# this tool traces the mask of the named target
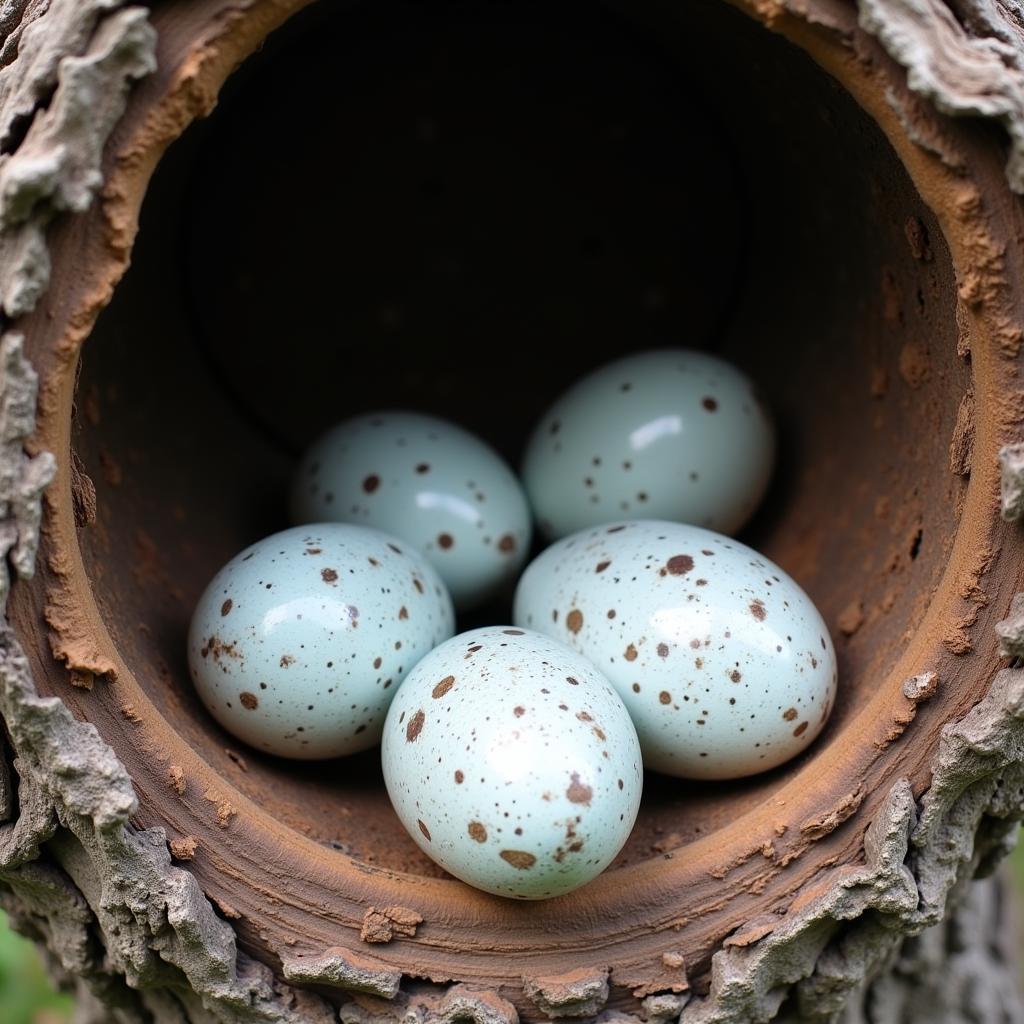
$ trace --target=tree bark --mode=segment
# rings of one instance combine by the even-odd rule
[[[15,926],[39,943],[55,979],[77,995],[77,1020],[185,1024],[318,1024],[337,1019],[354,1024],[440,1020],[505,1024],[518,1019],[516,1010],[496,992],[409,981],[338,952],[314,962],[257,963],[237,949],[229,907],[214,908],[188,870],[173,863],[163,828],[138,829],[131,820],[138,804],[129,774],[92,725],[76,720],[58,699],[39,697],[17,636],[6,624],[0,629],[0,714],[7,729],[0,764],[0,900]],[[833,1021],[849,1024],[1000,1022],[1022,1020],[1007,882],[994,869],[1013,843],[1024,809],[1024,670],[1012,666],[999,673],[987,697],[960,721],[949,723],[934,757],[931,788],[916,799],[905,780],[894,785],[864,838],[863,860],[838,867],[783,918],[750,921],[714,956],[710,987],[699,995],[665,992],[644,998],[641,1019],[689,1024],[741,1024],[758,1021]],[[0,3],[0,503],[0,602],[6,602],[11,579],[31,577],[38,539],[41,495],[55,472],[51,455],[25,452],[34,424],[36,376],[23,351],[16,320],[34,308],[48,286],[47,229],[54,220],[85,211],[102,185],[100,156],[134,82],[152,72],[154,41],[146,10],[113,0],[9,0]],[[1024,19],[1017,3],[862,0],[860,21],[907,70],[910,89],[948,114],[996,119],[1009,137],[1008,182],[1024,193]],[[607,978],[535,992],[535,1002],[548,1015],[633,1023],[639,1018],[605,1010]],[[1021,623],[1009,621],[1001,639],[1009,651],[1021,639]],[[1003,483],[1010,494],[1022,475],[1008,456]],[[793,1],[792,12],[810,17],[817,5]]]

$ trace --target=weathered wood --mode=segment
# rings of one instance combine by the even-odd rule
[[[858,30],[851,8],[828,0],[740,6],[811,53],[880,124],[945,232],[957,278],[964,350],[972,353],[977,401],[956,473],[971,469],[962,527],[931,616],[910,643],[922,660],[890,696],[880,690],[850,727],[849,750],[835,751],[786,785],[784,805],[749,811],[716,831],[718,848],[695,844],[610,877],[567,906],[505,910],[438,880],[376,869],[290,833],[178,736],[160,736],[161,720],[92,607],[78,548],[69,436],[77,354],[127,264],[143,191],[166,145],[212,103],[224,78],[300,1],[224,0],[160,5],[153,14],[161,60],[155,73],[153,31],[145,11],[115,1],[0,4],[0,301],[7,317],[0,347],[0,543],[19,582],[10,603],[12,625],[0,631],[0,704],[18,781],[16,809],[0,775],[0,899],[15,923],[48,949],[55,975],[79,988],[83,1019],[133,1021],[326,1022],[336,1013],[326,998],[285,982],[331,991],[345,1021],[509,1021],[607,1012],[607,1021],[681,1020],[686,1024],[737,1024],[760,1021],[1014,1020],[1021,1016],[1004,947],[980,938],[1002,927],[997,882],[979,883],[1011,845],[1024,811],[1024,669],[1001,667],[994,629],[1023,580],[1020,540],[999,518],[999,447],[1019,441],[1021,214],[992,168],[998,153],[990,137],[933,112],[999,120],[1010,138],[1009,185],[1024,192],[1024,39],[1018,5],[960,4],[957,18],[936,0],[864,0]],[[370,903],[425,919],[399,942],[359,945]],[[57,479],[48,493],[40,580],[31,584],[44,490],[54,472]],[[173,864],[167,834],[188,837],[188,861]],[[931,259],[928,243],[909,232],[916,259]],[[32,435],[38,371],[42,379],[38,427]],[[906,82],[872,36],[908,71]]]

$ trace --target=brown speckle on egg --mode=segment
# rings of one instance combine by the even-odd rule
[[[595,573],[601,573],[605,571],[609,566],[611,564],[609,560],[603,560],[595,565]]]
[[[321,577],[324,582],[332,586],[338,580],[338,574],[336,570],[332,568],[325,568],[321,570]]]
[[[536,857],[529,852],[516,850],[501,850],[499,856],[516,869],[523,870],[527,870],[533,867],[536,862]]]
[[[406,729],[406,738],[407,742],[415,742],[422,731],[425,721],[425,713],[421,708],[409,719]]]
[[[233,601],[229,598],[222,603],[221,610],[221,617],[227,616],[230,612],[233,606]]]
[[[797,718],[798,712],[795,707],[789,707],[783,714],[783,719],[787,721],[791,721]]]
[[[760,599],[756,599],[749,604],[749,609],[753,617],[759,621],[764,621],[767,614],[764,604]]]
[[[454,546],[454,538],[449,533],[440,533],[437,538],[437,545],[443,550],[448,550]]]
[[[486,842],[488,836],[487,831],[484,825],[476,820],[469,822],[467,830],[469,835],[475,842],[480,843]]]
[[[239,700],[243,707],[249,710],[255,710],[258,706],[258,699],[252,692],[244,691],[239,694]]]
[[[515,551],[516,547],[516,542],[515,537],[511,534],[507,533],[500,538],[497,545],[499,551],[507,554]]]
[[[717,410],[718,406],[717,400],[712,397],[708,396],[703,398],[702,405],[705,410],[709,412],[713,412]]]
[[[802,735],[808,727],[809,722],[805,721],[799,724],[796,728],[793,733],[794,737],[798,737]]]
[[[661,704],[666,705],[670,703],[672,699],[671,694],[667,691],[662,690],[659,694],[659,700]]]
[[[380,482],[379,476],[375,474],[370,474],[363,480],[362,487],[365,493],[370,494],[374,493],[379,488]]]
[[[400,607],[398,615],[399,620],[407,620],[409,616],[408,609],[404,605]]]
[[[432,698],[439,699],[449,692],[455,683],[455,677],[452,675],[448,675],[435,685],[432,691]]]
[[[566,625],[570,632],[574,634],[578,634],[583,624],[583,615],[581,611],[575,608],[570,610],[566,618]]]
[[[694,565],[694,560],[689,554],[679,554],[669,558],[662,573],[667,573],[673,575],[684,575],[693,569]]]
[[[566,791],[566,796],[571,803],[589,805],[592,798],[593,792],[592,788],[581,781],[578,773],[574,771],[571,775],[571,781],[569,786]]]
[[[635,661],[638,656],[637,649],[633,643],[630,643],[625,650],[624,655],[626,661],[630,662]]]
[[[430,832],[426,824],[421,820],[417,818],[417,824],[421,832],[428,841],[432,841]]]

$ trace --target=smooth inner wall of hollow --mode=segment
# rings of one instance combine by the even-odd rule
[[[828,731],[803,758],[767,776],[731,784],[702,785],[648,777],[641,817],[619,863],[635,861],[729,823],[812,762],[878,687],[925,610],[953,540],[963,480],[949,472],[948,444],[969,371],[957,357],[952,269],[938,230],[885,138],[842,89],[797,49],[724,4],[602,6],[588,3],[387,3],[315,6],[292,20],[230,79],[214,116],[190,129],[162,161],[145,202],[133,264],[84,351],[72,445],[98,491],[98,521],[81,532],[82,548],[103,616],[131,669],[173,730],[267,811],[313,838],[382,866],[438,874],[403,832],[386,799],[375,753],[326,765],[289,763],[243,750],[210,719],[192,692],[185,661],[185,635],[192,606],[211,575],[244,545],[285,525],[284,492],[296,451],[333,420],[373,408],[415,407],[449,417],[479,432],[515,463],[535,419],[568,382],[610,357],[666,344],[724,352],[751,372],[779,418],[781,462],[768,502],[745,536],[804,584],[834,631],[840,660],[841,696]],[[226,751],[244,753],[244,773]]]

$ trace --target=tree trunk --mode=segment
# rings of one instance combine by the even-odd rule
[[[194,442],[162,419],[186,393],[243,454],[245,473],[281,474],[286,461],[259,448],[265,423],[230,424],[231,381],[207,401],[198,379],[210,366],[177,349],[175,331],[216,324],[233,272],[255,273],[259,315],[272,320],[273,292],[301,289],[314,263],[259,281],[263,256],[245,265],[245,210],[202,235],[224,207],[217,182],[248,196],[247,162],[259,148],[296,147],[274,173],[294,178],[257,198],[272,232],[318,183],[299,131],[286,138],[289,78],[305,71],[305,50],[352,6],[293,0],[166,0],[143,9],[114,0],[8,0],[0,3],[0,598],[8,612],[0,643],[0,900],[16,927],[41,945],[54,978],[77,995],[77,1020],[132,1022],[508,1022],[559,1019],[735,1024],[766,1021],[995,1022],[1022,1020],[1007,880],[997,871],[1024,817],[1024,604],[1019,522],[1024,513],[1024,400],[1018,382],[1024,327],[1024,14],[1018,3],[803,0],[607,5],[657,34],[705,91],[689,96],[688,127],[707,166],[684,172],[718,226],[688,268],[711,291],[734,246],[712,249],[737,207],[794,260],[788,281],[753,235],[722,294],[727,313],[707,330],[724,339],[764,322],[773,340],[746,354],[793,404],[790,413],[816,478],[781,507],[789,534],[765,533],[820,603],[842,644],[849,693],[825,742],[781,773],[738,787],[695,787],[688,802],[654,782],[626,858],[581,894],[529,908],[476,898],[417,859],[394,826],[382,795],[233,750],[186,693],[177,628],[199,583],[254,525],[234,502],[242,477],[191,483],[177,471]],[[159,287],[176,265],[179,221],[199,210],[200,244],[186,255],[217,284],[210,294],[168,300]],[[697,110],[708,95],[733,118],[720,169]],[[271,375],[291,372],[271,328],[230,351],[249,385],[249,349],[270,352]],[[529,391],[531,367],[518,385],[464,399],[481,416]],[[235,65],[252,58],[226,85],[225,114],[163,154],[194,120],[209,113]],[[892,466],[913,491],[891,503],[864,483]],[[833,456],[837,418],[854,409],[865,436]],[[200,552],[167,558],[187,520]],[[249,101],[262,131],[252,151],[242,131]],[[831,373],[832,394],[800,375],[803,364]],[[122,395],[165,386],[127,415]],[[134,251],[139,208],[158,164],[144,226]],[[774,347],[802,315],[809,337]],[[759,88],[787,90],[785,106],[758,97]],[[426,117],[416,129],[427,143],[437,127]],[[531,34],[510,15],[500,32]],[[885,436],[864,425],[889,415]]]

